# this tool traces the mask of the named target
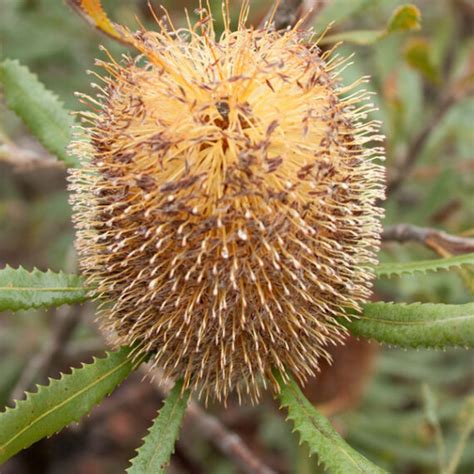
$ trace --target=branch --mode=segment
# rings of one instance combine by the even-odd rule
[[[191,401],[187,409],[185,420],[197,427],[201,435],[207,439],[220,451],[230,459],[244,472],[251,474],[275,474],[274,470],[267,466],[252,452],[238,435],[227,428],[215,417],[207,413],[196,403]]]
[[[412,171],[419,157],[432,132],[446,115],[446,114],[458,100],[456,95],[452,94],[448,94],[440,103],[438,109],[425,126],[414,139],[409,146],[407,151],[398,168],[393,179],[389,181],[387,188],[387,194],[389,195],[397,191]]]
[[[11,143],[0,143],[0,161],[4,161],[12,165],[20,171],[23,171],[40,168],[64,168],[64,164],[45,152],[39,152],[15,145]]]
[[[388,227],[383,231],[382,238],[384,242],[393,241],[403,243],[411,241],[420,243],[437,252],[440,247],[453,255],[474,252],[474,238],[455,236],[437,229],[421,227],[409,224],[399,224]]]
[[[11,399],[16,400],[21,399],[25,391],[30,390],[34,383],[48,375],[52,366],[60,360],[66,349],[67,344],[81,319],[82,313],[82,307],[70,307],[64,306],[55,311],[54,318],[55,316],[53,331],[47,343],[39,353],[32,357],[25,368],[11,393]]]
[[[442,120],[450,109],[457,103],[474,92],[474,51],[471,51],[471,60],[462,76],[453,83],[449,88],[447,92],[442,98],[434,114],[422,130],[415,137],[409,146],[405,156],[396,170],[394,178],[389,181],[387,188],[387,194],[396,192],[413,169],[423,150],[432,132]]]

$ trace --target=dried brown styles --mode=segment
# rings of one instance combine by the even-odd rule
[[[228,26],[218,39],[204,13],[199,23],[177,31],[126,33],[141,55],[134,59],[99,61],[106,73],[88,112],[82,115],[86,125],[72,149],[81,157],[82,167],[70,175],[80,265],[101,304],[100,322],[114,345],[134,345],[153,354],[152,362],[171,378],[183,377],[186,385],[205,397],[224,399],[233,391],[257,400],[263,385],[273,384],[272,368],[291,371],[301,382],[317,372],[319,359],[328,357],[327,346],[341,342],[346,332],[340,322],[369,298],[381,229],[378,202],[384,195],[384,169],[376,162],[384,152],[373,144],[380,139],[377,122],[366,119],[372,107],[365,92],[339,85],[338,74],[345,60],[320,51],[312,38],[295,28],[280,34],[270,29],[248,29],[243,12],[236,32]]]

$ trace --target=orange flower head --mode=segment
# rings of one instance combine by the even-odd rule
[[[83,166],[71,173],[71,185],[80,265],[97,297],[104,301],[100,311],[101,324],[117,345],[132,344],[153,354],[152,361],[167,377],[184,378],[184,385],[209,398],[226,399],[231,391],[258,399],[261,385],[274,384],[272,367],[291,372],[302,382],[317,371],[319,359],[328,357],[327,346],[341,342],[346,334],[341,321],[368,299],[380,236],[382,211],[376,206],[384,191],[384,169],[378,162],[384,151],[372,144],[380,139],[377,122],[366,120],[372,107],[365,92],[341,86],[337,73],[345,61],[326,53],[322,54],[310,35],[297,27],[279,33],[270,27],[255,29],[245,26],[245,5],[236,31],[231,31],[228,18],[222,36],[215,35],[210,17],[203,11],[199,22],[186,28],[124,33],[141,54],[134,59],[98,61],[107,74],[90,111],[83,114],[85,140],[77,140],[73,147]]]

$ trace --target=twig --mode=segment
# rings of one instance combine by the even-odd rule
[[[115,413],[128,406],[133,406],[139,400],[145,399],[150,392],[150,388],[147,384],[141,383],[129,383],[120,387],[120,390],[117,390],[112,397],[107,397],[106,402],[97,406],[93,414],[93,421],[97,425],[110,418]]]
[[[64,168],[64,164],[49,154],[24,148],[11,143],[0,143],[0,161],[4,161],[12,165],[20,171],[25,171],[38,168]]]
[[[394,241],[402,243],[410,241],[417,242],[426,246],[435,251],[440,247],[452,254],[460,254],[474,252],[474,238],[463,237],[452,235],[440,230],[432,228],[421,227],[409,224],[398,224],[384,229],[382,236],[383,241]]]
[[[70,308],[65,306],[56,310],[53,332],[44,348],[39,353],[32,357],[22,373],[11,394],[11,399],[16,400],[22,398],[24,392],[30,389],[36,381],[41,379],[46,376],[49,370],[60,357],[66,349],[67,342],[71,337],[81,318],[82,311],[82,307],[74,307]]]
[[[460,174],[463,173],[474,173],[474,157],[470,157],[470,158],[458,161],[448,165],[449,166],[441,165],[430,165],[420,166],[413,172],[413,176],[421,180],[431,180],[437,178],[441,174],[447,169],[448,169]]]
[[[397,191],[413,169],[420,155],[432,132],[441,121],[454,104],[459,100],[455,94],[447,94],[440,103],[438,109],[425,126],[414,139],[409,146],[407,151],[399,166],[395,173],[395,176],[389,182],[387,188],[387,194],[389,195]]]
[[[205,472],[204,468],[197,462],[189,451],[187,447],[182,442],[178,440],[175,445],[175,460],[180,468],[186,472],[193,474],[201,474]]]
[[[191,401],[188,407],[185,420],[194,426],[198,428],[200,434],[207,439],[219,450],[236,464],[240,469],[249,474],[275,474],[274,470],[267,466],[252,452],[238,435],[227,428],[215,417],[207,413],[195,402]]]
[[[276,30],[282,30],[293,27],[300,19],[305,18],[305,24],[309,23],[311,19],[315,17],[326,4],[328,0],[279,0],[281,1],[275,0],[276,9],[272,7],[259,26],[262,27],[270,20]]]
[[[423,150],[432,132],[445,116],[452,106],[459,102],[466,97],[474,93],[474,51],[471,50],[470,60],[468,65],[461,77],[452,83],[445,94],[441,99],[437,109],[431,118],[410,144],[406,153],[396,171],[394,178],[389,181],[387,188],[387,194],[396,192],[413,169]]]

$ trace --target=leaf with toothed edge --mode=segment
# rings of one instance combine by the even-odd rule
[[[7,266],[0,270],[0,311],[15,311],[33,308],[37,308],[79,303],[83,302],[87,300],[87,290],[80,276],[68,274],[62,272],[56,273],[50,270],[43,272],[35,268],[31,272],[21,267],[15,269]]]
[[[337,474],[360,473],[381,474],[386,472],[372,463],[345,442],[325,417],[321,415],[305,397],[294,380],[284,381],[280,372],[276,370],[274,374],[280,388],[279,398],[282,406],[288,408],[288,418],[293,421],[295,431],[299,432],[301,442],[306,442],[311,454],[317,454],[320,461],[325,465],[329,472]]]
[[[364,305],[361,315],[349,321],[342,322],[354,335],[376,340],[380,342],[407,348],[430,348],[463,347],[474,348],[474,303],[457,305],[424,303],[404,304],[378,302]]]
[[[143,444],[137,451],[137,456],[131,460],[132,464],[127,471],[128,474],[154,474],[163,473],[170,459],[177,438],[178,438],[180,426],[185,413],[190,394],[190,390],[182,391],[183,383],[181,379],[174,386],[145,438]]]
[[[445,270],[454,267],[460,267],[464,265],[474,265],[474,253],[460,255],[451,257],[428,260],[417,261],[398,263],[399,262],[379,264],[375,269],[377,277],[388,277],[406,275],[410,275],[420,271],[424,273],[431,271]]]
[[[41,142],[43,146],[56,156],[68,166],[77,167],[79,162],[67,153],[66,149],[71,139],[73,119],[58,98],[41,83],[36,75],[30,72],[28,68],[22,65],[16,60],[7,59],[0,63],[0,78],[7,106],[20,117],[36,138]]]
[[[70,374],[63,375],[58,379],[51,379],[48,386],[39,386],[36,393],[28,393],[26,399],[16,402],[15,408],[7,408],[0,416],[0,465],[4,462],[23,449],[28,447],[43,438],[51,436],[72,422],[77,422],[84,416],[89,413],[93,406],[97,404],[114,390],[141,362],[143,358],[133,359],[132,354],[132,349],[124,347],[116,351],[107,353],[104,358],[95,358],[93,362],[72,370]]]

